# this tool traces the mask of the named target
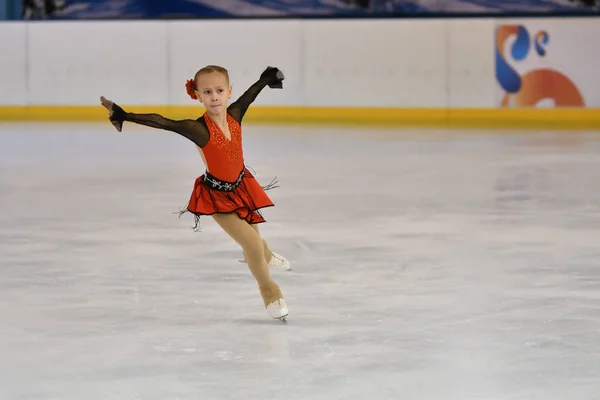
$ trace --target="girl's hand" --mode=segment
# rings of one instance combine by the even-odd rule
[[[269,66],[265,69],[261,75],[261,79],[268,79],[269,81],[268,87],[280,89],[284,87],[282,82],[285,78],[283,72],[276,67]]]
[[[118,132],[121,132],[124,119],[125,119],[125,113],[122,108],[111,101],[107,99],[102,95],[100,99],[102,104],[109,112],[109,119]]]

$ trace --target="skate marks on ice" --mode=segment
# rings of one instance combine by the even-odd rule
[[[207,218],[200,233],[191,232],[192,219],[171,214],[184,206],[195,178],[202,170],[194,147],[167,134],[148,131],[116,135],[109,128],[92,126],[12,132],[0,126],[0,353],[0,398],[120,399],[211,398],[361,399],[374,397],[395,398],[399,392],[423,399],[456,398],[516,398],[539,399],[587,398],[598,392],[599,363],[597,237],[600,215],[598,142],[592,136],[576,134],[580,142],[567,145],[548,143],[548,135],[459,137],[443,132],[438,140],[419,140],[418,136],[375,141],[355,130],[349,138],[344,131],[247,127],[246,158],[263,182],[277,175],[282,186],[270,193],[277,206],[264,212],[269,223],[260,228],[272,248],[290,259],[294,271],[272,271],[291,309],[287,326],[269,318],[248,269],[237,261],[241,251]]]

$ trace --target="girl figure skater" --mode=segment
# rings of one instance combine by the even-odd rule
[[[101,103],[109,112],[109,119],[120,133],[125,121],[174,132],[187,138],[196,145],[206,167],[205,173],[197,178],[186,210],[194,214],[197,226],[201,215],[211,215],[218,225],[243,248],[244,259],[257,282],[265,307],[272,318],[286,322],[288,309],[279,286],[270,276],[269,267],[290,270],[288,261],[280,255],[271,251],[259,233],[257,224],[265,222],[258,209],[274,205],[261,186],[244,165],[241,122],[249,106],[267,85],[272,88],[283,88],[284,74],[277,68],[267,67],[258,80],[231,105],[226,105],[232,94],[228,72],[224,67],[209,65],[199,70],[192,80],[187,80],[186,87],[189,95],[203,104],[206,110],[202,117],[195,120],[172,120],[157,114],[141,114],[126,112],[118,105],[102,96]]]

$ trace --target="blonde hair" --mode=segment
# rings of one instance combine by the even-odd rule
[[[185,86],[187,93],[192,100],[197,100],[198,98],[195,93],[197,89],[197,80],[200,75],[205,74],[216,72],[220,73],[225,76],[228,85],[230,84],[229,75],[227,70],[223,67],[215,65],[209,65],[202,68],[196,72],[193,79],[188,79]]]
[[[223,67],[216,65],[208,65],[204,67],[197,71],[194,77],[194,82],[197,86],[197,81],[199,76],[203,74],[206,74],[216,72],[220,73],[224,75],[229,85],[229,74],[227,69]]]

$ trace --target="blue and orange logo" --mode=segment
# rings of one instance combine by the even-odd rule
[[[569,78],[559,71],[544,68],[530,71],[521,76],[507,61],[507,55],[504,50],[505,44],[509,37],[516,35],[516,39],[509,51],[513,61],[524,61],[530,53],[532,39],[524,25],[506,25],[497,27],[495,46],[496,68],[496,78],[505,93],[501,103],[502,107],[530,107],[534,106],[540,101],[546,99],[552,99],[557,107],[585,107],[584,100],[576,85]],[[533,47],[538,56],[542,57],[546,56],[546,46],[550,40],[547,32],[541,31],[533,35]]]

